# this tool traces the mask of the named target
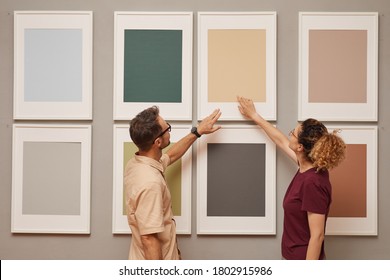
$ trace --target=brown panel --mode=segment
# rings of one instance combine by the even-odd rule
[[[331,217],[367,217],[367,207],[366,203],[367,193],[367,146],[364,144],[347,144],[347,157],[342,164],[330,172],[330,180],[332,184],[332,202],[329,215]]]

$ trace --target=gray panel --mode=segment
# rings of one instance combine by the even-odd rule
[[[207,149],[207,216],[248,216],[265,217],[265,150],[265,144],[208,144]]]
[[[81,172],[81,143],[63,143],[41,142],[24,142],[23,177],[23,205],[22,213],[26,215],[80,215]]]
[[[25,29],[25,78],[24,97],[26,102],[78,102],[82,101],[82,30],[76,29]]]

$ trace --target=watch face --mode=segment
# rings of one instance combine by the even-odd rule
[[[192,127],[191,132],[194,134],[199,138],[201,135],[197,132],[197,128],[196,127]]]

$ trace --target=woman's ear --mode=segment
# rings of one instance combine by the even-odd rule
[[[297,151],[301,152],[302,150],[303,152],[304,148],[302,144],[298,144],[297,149]]]

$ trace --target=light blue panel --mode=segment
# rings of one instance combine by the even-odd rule
[[[82,29],[25,29],[25,73],[24,100],[28,102],[82,102]]]

